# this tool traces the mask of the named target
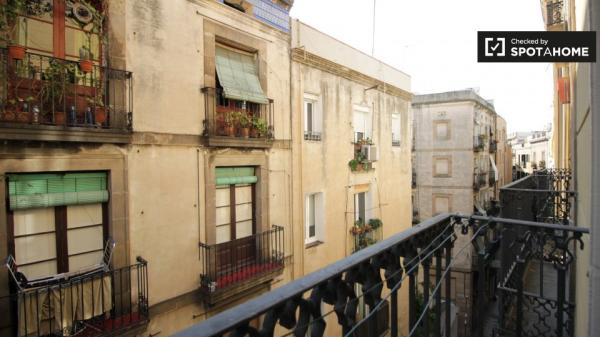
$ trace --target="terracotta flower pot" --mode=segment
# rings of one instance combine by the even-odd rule
[[[65,125],[65,113],[63,112],[54,112],[54,117],[53,124],[58,125]]]
[[[240,128],[240,136],[244,138],[249,138],[250,133],[250,129],[248,128]]]
[[[235,128],[232,126],[225,126],[224,128],[225,134],[226,136],[230,136],[231,137],[235,136]]]
[[[101,125],[105,123],[107,118],[106,111],[104,107],[96,107],[94,113],[94,119],[96,124],[101,124]]]
[[[10,58],[17,60],[23,60],[25,57],[26,48],[24,46],[18,45],[11,45],[8,47],[8,51]]]
[[[92,72],[93,68],[93,62],[90,60],[80,60],[79,62],[79,66],[80,70],[84,73],[88,73]]]
[[[259,138],[260,136],[260,134],[258,130],[254,128],[250,129],[250,138]]]
[[[31,115],[30,112],[26,111],[21,111],[17,113],[16,117],[16,121],[20,123],[30,123],[31,119]]]
[[[3,114],[0,114],[0,120],[7,122],[14,122],[16,119],[16,115],[14,111],[6,110],[5,111]]]

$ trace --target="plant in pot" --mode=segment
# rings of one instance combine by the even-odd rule
[[[352,172],[353,172],[357,171],[360,163],[357,159],[351,159],[348,164]]]
[[[27,22],[21,15],[26,13],[27,7],[27,0],[5,0],[7,1],[0,6],[0,31],[1,40],[8,45],[9,56],[15,60],[23,60],[25,56],[26,47],[25,46]]]
[[[252,119],[252,127],[250,133],[250,137],[254,138],[258,138],[266,136],[268,129],[268,127],[266,121],[262,118],[257,116],[253,116]]]
[[[17,106],[17,100],[15,99],[8,99],[6,102],[2,116],[2,121],[9,122],[13,122],[16,120]]]
[[[107,119],[107,115],[105,106],[100,96],[95,98],[87,98],[86,100],[88,104],[88,108],[94,113],[94,122],[96,126],[100,126],[104,125]]]
[[[79,65],[79,69],[85,74],[92,72],[93,68],[92,54],[89,46],[82,46],[79,50],[80,58]]]
[[[228,112],[223,114],[223,127],[224,135],[227,136],[231,137],[235,136],[234,116],[234,112]]]
[[[71,78],[71,70],[60,62],[51,61],[49,65],[44,71],[42,75],[43,80],[40,92],[40,98],[42,110],[45,113],[43,117],[44,122],[56,125],[65,125],[66,116],[64,111],[65,105],[65,88],[64,83]]]
[[[239,131],[240,136],[244,138],[249,138],[250,132],[251,120],[247,113],[242,111],[238,112],[236,112],[236,120]]]

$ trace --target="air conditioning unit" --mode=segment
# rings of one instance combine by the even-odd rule
[[[362,154],[363,154],[367,161],[376,161],[379,159],[378,154],[377,147],[373,145],[363,145],[361,149]]]

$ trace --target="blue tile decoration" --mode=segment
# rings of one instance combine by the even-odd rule
[[[269,25],[286,33],[290,33],[289,11],[282,7],[274,3],[270,0],[245,0],[253,5],[253,14],[255,18]],[[223,3],[223,0],[216,0],[222,3]]]

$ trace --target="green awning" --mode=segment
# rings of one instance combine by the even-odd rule
[[[9,206],[11,210],[20,209],[49,207],[82,204],[99,203],[108,201],[109,195],[107,187],[107,173],[96,172],[92,173],[41,174],[8,174],[9,188]]]
[[[255,175],[254,167],[217,167],[216,170],[216,185],[248,184],[256,183],[259,179]]]
[[[260,104],[268,104],[269,101],[262,89],[258,76],[258,72],[254,58],[252,56],[217,46],[216,51],[216,68],[220,83],[223,88],[224,97],[231,99],[252,102]]]

